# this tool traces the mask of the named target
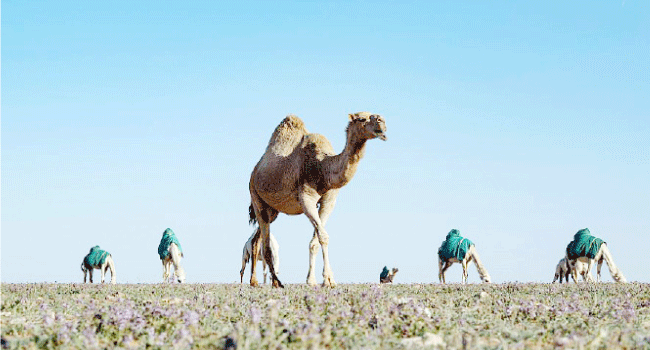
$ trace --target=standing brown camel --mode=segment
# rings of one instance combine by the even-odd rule
[[[349,114],[349,123],[346,130],[347,138],[345,147],[342,153],[336,155],[328,139],[319,134],[309,133],[301,119],[293,115],[287,116],[276,128],[262,157],[253,170],[249,185],[252,205],[249,209],[251,221],[258,221],[261,233],[253,238],[251,286],[257,286],[256,271],[257,256],[261,238],[265,241],[264,257],[269,267],[274,287],[283,287],[274,270],[272,253],[269,247],[270,224],[275,220],[280,212],[291,215],[306,214],[315,229],[309,245],[310,262],[307,283],[315,286],[315,254],[321,246],[323,259],[323,286],[336,286],[330,266],[328,254],[328,235],[324,226],[335,205],[336,198],[340,188],[344,186],[351,180],[364,153],[366,141],[375,138],[386,140],[386,125],[382,116],[365,112]]]

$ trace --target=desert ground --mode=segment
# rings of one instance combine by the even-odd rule
[[[541,349],[650,348],[650,285],[638,283],[562,284],[409,284],[382,285],[374,284],[341,284],[334,288],[311,287],[303,284],[288,284],[285,289],[232,284],[8,284],[2,283],[1,331],[2,349],[63,348],[137,348],[290,349],[385,349],[438,348]]]

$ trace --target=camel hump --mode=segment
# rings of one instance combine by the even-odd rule
[[[299,117],[291,114],[284,118],[280,124],[276,128],[269,141],[268,150],[277,155],[286,156],[290,154],[298,145],[301,141],[303,136],[308,133],[304,123]]]
[[[305,124],[304,123],[298,116],[291,114],[287,116],[286,116],[276,129],[276,131],[281,128],[287,128],[285,127],[296,129],[306,130]]]

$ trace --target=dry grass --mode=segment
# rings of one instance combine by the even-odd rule
[[[3,348],[168,348],[224,348],[226,343],[235,343],[238,349],[272,348],[277,349],[329,349],[464,348],[650,348],[650,289],[648,284],[604,284],[593,285],[506,284],[498,285],[442,285],[434,284],[395,285],[339,285],[336,289],[313,288],[303,285],[288,285],[286,289],[252,288],[248,286],[219,284],[157,285],[2,284],[1,324]]]

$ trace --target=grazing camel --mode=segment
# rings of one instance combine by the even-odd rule
[[[380,284],[391,283],[392,283],[395,276],[398,271],[399,271],[398,268],[394,268],[389,272],[388,268],[385,266],[382,271],[380,275]]]
[[[243,249],[242,258],[242,267],[240,271],[240,282],[243,283],[243,276],[245,271],[246,265],[252,257],[252,242],[256,234],[260,235],[260,230],[258,226],[245,244]],[[274,236],[270,233],[270,239],[271,249],[273,257],[273,263],[276,275],[280,275],[279,268],[279,246]],[[264,283],[266,283],[266,279],[267,275],[266,272],[267,268],[266,263],[261,254],[260,255],[258,251],[258,260],[262,262],[263,267],[263,271]],[[261,251],[264,251],[264,242],[262,240],[260,246]]]
[[[572,276],[570,268],[567,261],[566,257],[563,257],[558,263],[556,267],[556,270],[554,278],[552,283],[555,283],[558,279],[559,277],[559,283],[563,283],[563,279],[566,279],[566,283],[569,283],[569,278],[570,274]]]
[[[251,221],[258,221],[261,234],[253,240],[251,279],[250,286],[258,286],[255,271],[260,239],[266,242],[270,240],[270,225],[277,217],[280,212],[291,215],[305,214],[315,228],[309,247],[309,271],[307,277],[307,284],[315,285],[315,256],[320,245],[323,258],[323,286],[336,286],[330,265],[328,253],[329,236],[325,229],[325,224],[334,207],[339,190],[351,180],[364,153],[366,141],[377,138],[386,141],[386,125],[382,116],[365,112],[349,114],[349,121],[346,131],[346,144],[342,153],[336,155],[328,139],[319,134],[309,133],[301,119],[293,115],[287,116],[276,128],[271,137],[265,152],[251,174],[249,186],[251,197],[251,206],[249,210]],[[272,253],[268,244],[262,253],[269,266],[274,287],[282,287],[282,282],[277,278],[272,262]]]
[[[566,249],[566,253],[567,261],[573,277],[574,281],[577,281],[579,272],[582,275],[584,280],[590,282],[597,282],[601,281],[601,269],[603,262],[606,262],[612,277],[616,282],[624,283],[628,282],[615,264],[607,246],[606,242],[592,235],[587,227],[577,232],[574,236],[574,240],[569,243]],[[597,265],[597,277],[596,281],[593,278],[590,272],[595,262]],[[583,263],[587,266],[584,268],[577,268],[578,263]]]
[[[454,263],[461,263],[463,269],[462,280],[463,285],[467,283],[468,273],[468,264],[474,261],[481,279],[486,283],[490,283],[491,279],[487,271],[481,261],[475,247],[474,243],[468,239],[461,237],[458,230],[452,229],[447,235],[438,251],[439,263],[439,281],[444,284],[445,282],[445,271]]]
[[[183,256],[182,248],[174,232],[168,227],[163,233],[158,248],[158,253],[163,265],[163,282],[169,282],[172,264],[174,267],[174,274],[178,283],[184,283],[186,276],[184,270],[179,262]]]
[[[81,264],[81,269],[84,274],[84,283],[86,283],[88,274],[90,283],[93,283],[93,270],[98,268],[101,272],[101,283],[104,283],[105,279],[105,274],[110,268],[111,276],[111,284],[116,284],[115,266],[111,255],[108,251],[101,250],[99,246],[94,246],[84,258]]]

